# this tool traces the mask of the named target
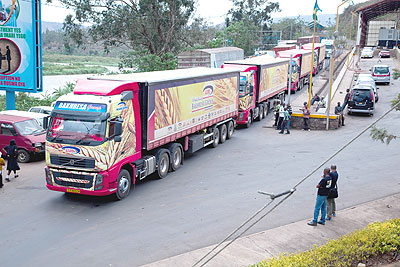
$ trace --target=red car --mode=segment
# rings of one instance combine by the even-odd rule
[[[386,50],[381,50],[379,53],[379,57],[382,58],[387,57],[385,58],[390,58],[390,51]]]
[[[18,148],[18,161],[22,163],[28,162],[34,156],[40,154],[44,155],[45,149],[45,130],[38,124],[36,120],[26,117],[0,114],[0,149],[5,154],[4,147],[9,145],[10,140],[14,139],[16,141]]]

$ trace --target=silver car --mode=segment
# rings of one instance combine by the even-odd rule
[[[390,84],[390,70],[389,66],[385,65],[375,65],[371,68],[371,72],[372,76],[376,83],[379,83]]]

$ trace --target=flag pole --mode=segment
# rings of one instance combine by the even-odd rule
[[[315,37],[316,23],[317,15],[316,17],[317,8],[314,8],[314,22],[313,31],[312,48],[312,52],[311,69],[309,83],[309,97],[308,104],[308,108],[309,110],[311,105],[311,101],[312,83],[313,66],[314,64],[314,51]]]

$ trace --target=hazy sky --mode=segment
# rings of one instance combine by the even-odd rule
[[[232,5],[231,0],[198,0],[197,14],[202,17],[206,18],[211,24],[223,23],[225,15]],[[279,3],[282,11],[273,14],[273,17],[295,16],[300,15],[311,15],[316,0],[280,0]],[[64,18],[70,11],[64,8],[55,6],[62,6],[58,3],[53,1],[54,2],[53,6],[46,5],[42,4],[42,21],[48,21],[63,22]],[[341,0],[319,0],[318,4],[324,14],[335,14],[338,6],[341,2]],[[366,0],[353,0],[354,4],[362,2]],[[344,9],[343,7],[339,11],[340,14]],[[344,7],[348,6],[347,2]],[[42,1],[43,4],[45,1]]]

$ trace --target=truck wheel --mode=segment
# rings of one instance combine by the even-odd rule
[[[116,196],[117,200],[120,200],[124,198],[129,194],[132,182],[131,179],[130,173],[125,169],[121,169],[121,170],[118,176],[117,183],[117,187]]]
[[[228,139],[232,138],[234,131],[234,123],[231,121],[230,121],[226,123],[227,127],[227,139]]]
[[[265,104],[264,109],[264,117],[268,117],[266,116],[268,115],[270,106],[269,103],[267,104]]]
[[[156,155],[157,161],[157,173],[159,178],[162,179],[166,177],[168,173],[170,164],[169,157],[168,153],[166,149],[164,150],[164,149],[159,151],[158,158]]]
[[[213,131],[213,140],[212,147],[215,148],[218,146],[220,139],[220,133],[218,127],[215,127]]]
[[[220,143],[224,143],[226,141],[227,137],[227,128],[225,124],[223,124],[219,126],[220,136]]]
[[[30,154],[25,150],[21,149],[19,150],[18,151],[17,158],[18,162],[22,163],[26,163],[30,161]]]
[[[248,118],[247,122],[245,126],[247,127],[245,128],[249,128],[252,122],[252,115],[250,111],[248,113]]]
[[[181,166],[183,157],[183,153],[180,145],[176,143],[175,143],[171,145],[169,149],[170,150],[171,158],[171,162],[170,166],[172,171],[176,171]]]
[[[259,110],[258,121],[260,121],[264,118],[263,114],[264,116],[264,110],[262,105],[259,105]]]

